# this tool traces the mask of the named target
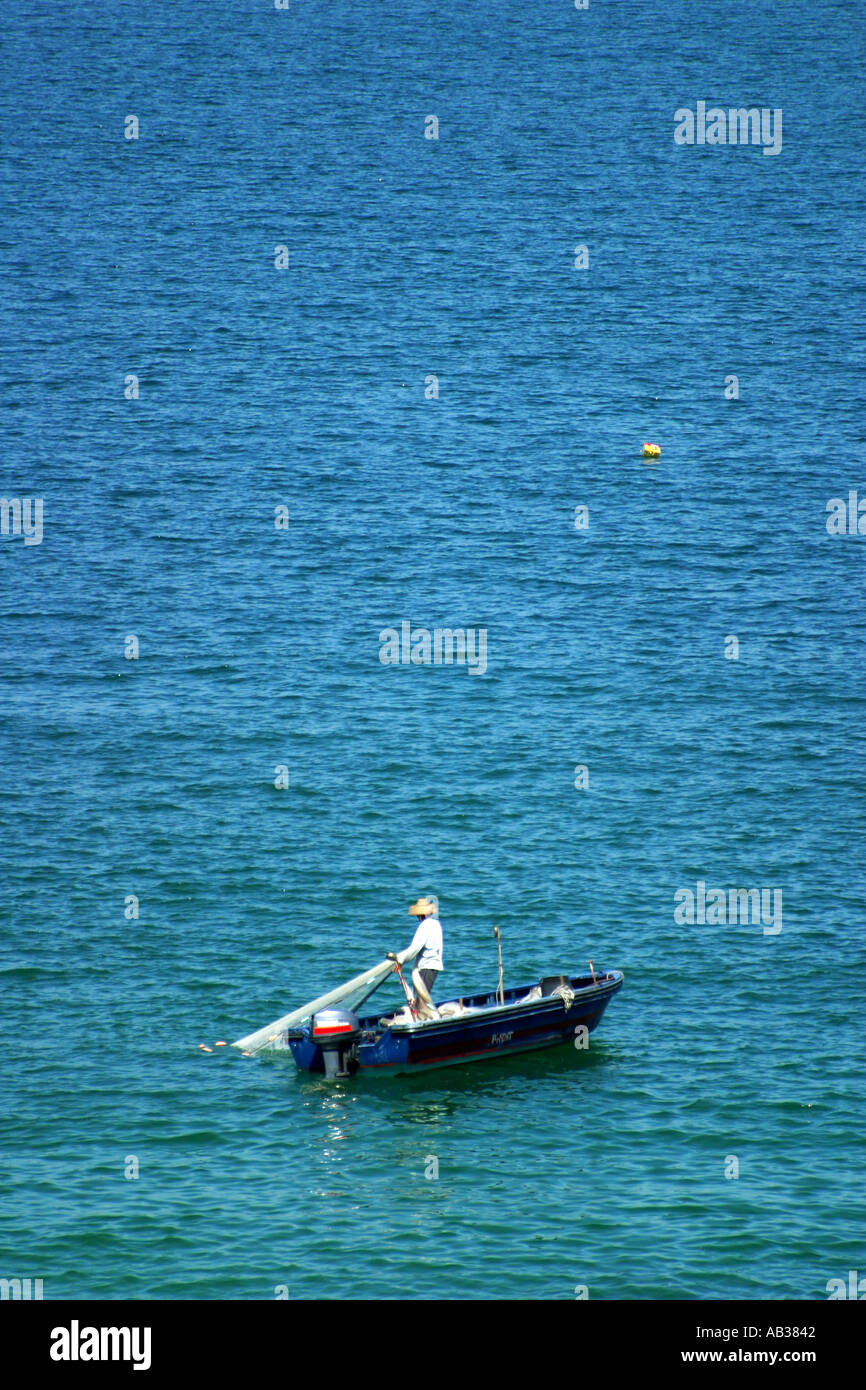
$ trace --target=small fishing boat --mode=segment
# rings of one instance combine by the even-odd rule
[[[435,1018],[418,1018],[407,991],[408,1006],[393,1017],[360,1016],[354,1011],[396,969],[392,958],[303,1008],[233,1045],[246,1052],[290,1049],[299,1069],[333,1078],[365,1072],[375,1075],[416,1072],[564,1044],[582,1047],[625,980],[621,971],[597,971],[591,964],[589,975],[550,975],[533,984],[472,994],[438,1004]]]

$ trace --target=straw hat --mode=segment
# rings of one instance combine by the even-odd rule
[[[425,917],[435,913],[438,909],[438,904],[423,896],[408,908],[409,915],[414,915],[420,917]]]

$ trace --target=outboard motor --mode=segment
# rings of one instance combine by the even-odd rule
[[[359,1021],[355,1014],[347,1010],[335,1008],[318,1011],[312,1018],[310,1026],[310,1037],[321,1049],[327,1078],[352,1075],[358,1068],[357,1050],[355,1045],[361,1033]]]

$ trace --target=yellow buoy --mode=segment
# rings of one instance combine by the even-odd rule
[[[643,445],[643,457],[648,458],[660,458],[661,450],[660,446],[654,443],[646,442]]]

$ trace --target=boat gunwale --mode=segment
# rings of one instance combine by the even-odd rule
[[[453,1017],[430,1019],[419,1019],[384,1025],[380,1022],[372,1023],[373,1015],[369,1019],[358,1019],[363,1034],[381,1037],[387,1032],[396,1034],[433,1033],[437,1028],[445,1028],[465,1024],[482,1018],[491,1020],[530,1008],[557,1008],[565,1003],[561,995],[548,995],[533,999],[513,1000],[508,1003],[486,1006],[482,1005],[471,1011]],[[573,990],[574,999],[565,1009],[566,1014],[573,1007],[574,1001],[583,996],[592,995],[596,997],[616,991],[624,981],[623,971],[607,971],[596,982]],[[479,998],[480,992],[443,1001],[438,1007],[464,999]],[[517,993],[524,989],[532,990],[537,983],[529,986],[516,987],[508,993]],[[572,981],[585,978],[584,976],[567,977]]]

